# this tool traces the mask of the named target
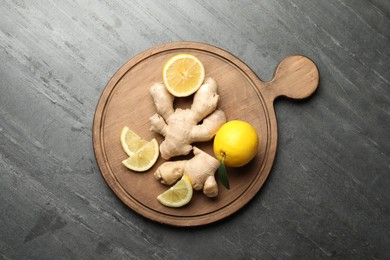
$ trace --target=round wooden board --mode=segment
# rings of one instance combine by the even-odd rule
[[[222,219],[237,211],[250,201],[260,189],[269,174],[275,155],[277,139],[276,119],[273,108],[273,100],[280,95],[302,98],[312,94],[318,83],[318,71],[307,58],[298,55],[298,60],[291,60],[284,65],[280,64],[273,80],[267,83],[262,82],[249,67],[237,58],[224,50],[206,44],[193,42],[176,42],[155,47],[145,51],[130,60],[119,69],[108,83],[102,93],[96,109],[93,128],[93,142],[96,158],[102,174],[111,189],[125,204],[140,214],[154,221],[175,226],[196,226],[208,224]],[[158,166],[165,162],[161,157],[148,172],[139,173],[128,170],[121,163],[127,156],[122,149],[120,142],[120,133],[123,127],[127,126],[148,141],[155,137],[160,144],[163,139],[161,136],[150,131],[149,119],[155,112],[155,107],[148,90],[153,83],[162,81],[162,67],[169,58],[177,53],[190,53],[198,57],[204,65],[207,77],[212,77],[218,82],[219,106],[226,114],[227,120],[240,119],[248,122],[255,127],[259,135],[260,143],[257,155],[248,165],[240,168],[228,168],[231,189],[227,190],[219,183],[219,195],[215,198],[208,198],[200,192],[195,191],[191,203],[181,208],[169,208],[161,205],[155,198],[170,187],[156,181],[153,175]],[[292,89],[285,83],[294,80],[302,84],[301,74],[315,86],[300,88],[298,83]],[[189,107],[192,102],[192,97],[175,99],[175,107]],[[193,144],[213,156],[212,141],[202,143]],[[299,67],[300,74],[296,74],[297,69],[288,64]],[[192,155],[176,159],[190,158]],[[281,76],[276,78],[279,69]]]

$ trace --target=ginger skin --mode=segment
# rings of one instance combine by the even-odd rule
[[[204,83],[194,95],[193,103],[190,109],[182,109],[178,108],[174,110],[173,105],[174,97],[170,94],[162,83],[156,83],[150,88],[150,92],[158,112],[150,118],[151,126],[151,130],[164,136],[165,140],[160,144],[160,151],[162,158],[167,160],[175,156],[188,154],[192,149],[191,143],[198,142],[202,142],[211,140],[218,130],[226,121],[225,113],[221,110],[217,109],[217,105],[219,97],[217,93],[217,84],[215,80],[211,78],[207,78]],[[203,120],[202,124],[198,123]]]
[[[202,151],[198,148],[194,146],[193,151],[195,156],[188,160],[174,161],[170,161],[166,162],[159,166],[159,167],[154,174],[155,178],[160,181],[164,184],[171,185],[177,181],[185,174],[190,178],[193,189],[198,190],[203,189],[203,193],[208,197],[214,197],[218,195],[218,186],[215,179],[214,175],[220,164],[218,160],[213,157]]]

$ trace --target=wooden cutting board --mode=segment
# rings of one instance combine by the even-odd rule
[[[115,73],[103,91],[96,108],[93,125],[93,144],[96,158],[103,177],[109,186],[122,202],[138,213],[154,221],[175,226],[196,226],[208,224],[222,219],[236,212],[251,200],[263,185],[272,167],[277,147],[277,123],[272,102],[279,96],[301,99],[309,96],[316,90],[319,80],[319,75],[316,65],[304,56],[290,56],[283,60],[276,69],[274,78],[269,82],[262,82],[247,65],[231,54],[219,48],[202,43],[190,42],[174,42],[148,49],[130,60]],[[142,173],[133,172],[124,167],[120,162],[128,157],[122,149],[120,142],[120,134],[123,127],[127,126],[148,141],[155,137],[160,144],[164,138],[150,131],[149,119],[155,112],[155,108],[148,90],[153,83],[162,81],[162,67],[169,58],[177,53],[189,53],[198,57],[204,65],[207,77],[213,77],[218,83],[218,92],[220,96],[219,106],[225,113],[228,120],[240,119],[248,122],[254,126],[259,134],[260,142],[257,155],[248,165],[238,168],[228,168],[231,190],[226,189],[219,183],[219,194],[217,198],[208,198],[200,192],[195,192],[190,203],[182,208],[170,208],[160,205],[156,197],[170,187],[154,179],[153,173],[164,161],[161,157],[149,171]],[[192,102],[192,96],[187,98],[176,98],[175,107],[189,107]],[[202,143],[193,144],[213,156],[212,141]],[[176,159],[190,158],[190,155]]]

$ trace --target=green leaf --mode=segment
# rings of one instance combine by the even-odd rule
[[[224,163],[225,155],[224,157],[223,155],[221,164],[218,170],[218,175],[219,179],[224,186],[228,189],[230,189],[229,181],[228,180],[227,171],[226,167]]]

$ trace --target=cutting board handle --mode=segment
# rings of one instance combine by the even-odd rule
[[[310,96],[317,88],[319,81],[319,72],[315,63],[308,58],[303,56],[289,56],[282,61],[275,70],[274,77],[271,81],[265,83],[265,93],[272,102],[279,96],[284,96],[295,99],[302,99]]]

